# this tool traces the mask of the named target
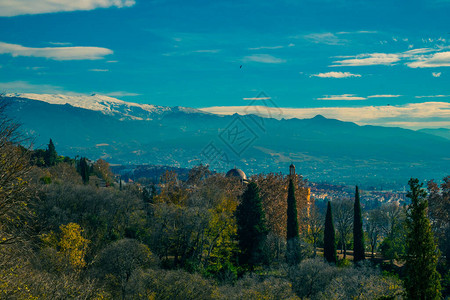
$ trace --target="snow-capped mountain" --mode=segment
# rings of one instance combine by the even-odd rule
[[[7,94],[6,97],[18,98],[41,101],[51,104],[62,105],[69,105],[74,107],[86,109],[100,112],[106,115],[115,116],[122,120],[146,120],[148,121],[161,118],[164,114],[172,112],[197,113],[205,114],[205,112],[192,108],[178,107],[170,107],[136,103],[128,102],[111,97],[97,94],[85,95],[42,94],[25,93],[16,93],[12,94]]]
[[[221,116],[189,108],[157,106],[125,102],[114,98],[100,95],[79,96],[26,94],[12,94],[2,98],[10,104],[5,108],[8,117],[22,124],[21,130],[33,141],[37,148],[45,148],[51,137],[60,153],[71,157],[86,156],[92,159],[103,158],[114,164],[152,164],[191,167],[201,163],[211,165],[213,169],[224,171],[238,165],[250,172],[277,172],[285,170],[286,164],[296,163],[308,179],[339,183],[358,183],[372,184],[382,177],[388,183],[405,183],[412,175],[426,179],[441,178],[448,174],[450,141],[442,137],[405,129],[373,126],[360,126],[356,124],[318,116],[308,119],[273,119],[247,115],[242,116],[232,115]]]

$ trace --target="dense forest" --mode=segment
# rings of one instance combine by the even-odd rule
[[[0,128],[0,299],[403,299],[438,299],[449,295],[450,274],[448,264],[449,250],[450,175],[439,184],[429,180],[424,188],[416,179],[409,180],[408,206],[390,202],[368,209],[361,205],[358,187],[353,199],[337,199],[327,203],[316,202],[310,195],[307,181],[297,174],[285,175],[274,173],[253,175],[247,182],[212,171],[201,165],[190,170],[186,180],[180,180],[175,172],[166,172],[158,181],[142,178],[135,182],[123,180],[111,172],[109,164],[103,160],[92,161],[84,157],[71,158],[60,156],[51,139],[46,149],[31,150],[16,124],[2,115]]]

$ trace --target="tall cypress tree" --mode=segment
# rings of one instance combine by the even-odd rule
[[[239,247],[241,251],[239,259],[240,265],[248,265],[252,270],[254,266],[262,263],[264,259],[263,244],[268,232],[266,225],[264,213],[258,187],[255,182],[250,182],[247,187],[241,198],[241,202],[238,206],[236,211],[237,225],[237,232]]]
[[[287,202],[287,250],[286,257],[288,264],[294,265],[299,263],[300,261],[299,231],[298,219],[295,195],[295,189],[292,178],[289,181],[288,193]]]
[[[355,194],[354,211],[353,233],[354,243],[354,262],[358,262],[365,259],[365,252],[364,237],[362,217],[361,210],[360,202],[360,198],[358,186],[356,186]]]
[[[46,149],[45,156],[45,162],[47,166],[53,166],[56,164],[57,156],[58,156],[53,142],[52,139],[50,139],[47,150]]]
[[[337,259],[336,249],[335,236],[335,231],[334,227],[332,213],[331,204],[329,201],[328,203],[325,221],[324,236],[324,256],[325,260],[331,263],[336,263]]]
[[[426,193],[418,179],[411,178],[408,183],[410,187],[407,197],[411,199],[411,203],[408,209],[406,222],[408,230],[407,237],[406,271],[405,286],[408,299],[441,299],[440,275],[436,269],[438,258],[438,252],[427,214],[428,201],[426,199]]]
[[[90,172],[89,171],[89,167],[87,163],[87,161],[85,157],[81,157],[79,165],[79,171],[81,175],[83,183],[86,184],[89,182],[89,176]]]

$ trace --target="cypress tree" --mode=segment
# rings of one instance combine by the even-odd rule
[[[254,265],[262,264],[264,257],[263,244],[268,232],[266,225],[264,213],[258,187],[255,182],[250,182],[247,187],[241,198],[241,202],[238,206],[236,211],[237,225],[237,234],[239,245],[241,251],[239,259],[240,264],[244,266],[249,266],[252,271]]]
[[[406,222],[408,231],[407,235],[406,268],[405,286],[408,299],[441,299],[440,275],[436,269],[438,258],[438,251],[431,228],[430,222],[427,216],[428,201],[426,199],[426,193],[418,179],[411,178],[408,183],[410,187],[407,197],[411,199],[411,203],[408,209]]]
[[[45,162],[47,166],[53,166],[56,164],[57,156],[58,156],[54,145],[52,139],[50,139],[47,150],[46,149],[45,156]]]
[[[89,166],[88,166],[86,158],[82,157],[81,157],[80,161],[80,165],[79,169],[82,179],[83,183],[86,184],[89,182],[89,174],[90,174],[89,170]]]
[[[336,263],[337,259],[336,249],[335,236],[335,231],[334,227],[332,213],[331,204],[329,201],[328,203],[325,221],[324,236],[324,257],[326,261],[332,263]]]
[[[363,228],[362,215],[361,213],[360,198],[358,186],[356,186],[355,194],[354,211],[353,233],[354,243],[354,262],[358,262],[365,259],[364,233]]]
[[[300,261],[299,233],[299,228],[297,216],[297,211],[295,195],[295,189],[292,178],[291,180],[290,178],[289,183],[287,202],[287,250],[286,257],[288,264],[294,265],[299,263]]]

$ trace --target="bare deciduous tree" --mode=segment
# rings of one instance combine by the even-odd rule
[[[353,227],[353,201],[346,199],[340,199],[333,202],[334,213],[334,217],[336,228],[338,232],[339,241],[341,245],[341,249],[343,252],[343,258],[346,258],[347,245],[350,240]]]
[[[20,146],[20,142],[24,142],[25,140],[19,131],[19,125],[7,117],[5,111],[7,106],[2,100],[1,94],[0,97],[0,245],[8,244],[13,242],[21,235],[25,232],[24,228],[28,217],[29,217],[27,205],[31,195],[31,189],[28,183],[28,176],[31,169],[27,149]]]

